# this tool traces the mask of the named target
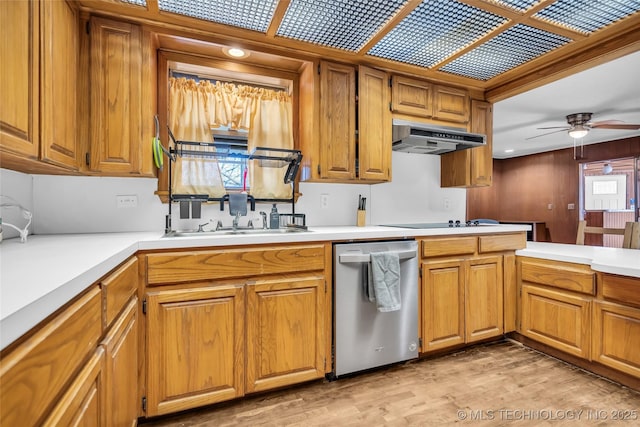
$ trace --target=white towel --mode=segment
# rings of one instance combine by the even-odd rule
[[[388,312],[400,310],[401,306],[400,281],[400,264],[397,252],[379,252],[375,253],[370,253],[370,258],[371,274],[369,275],[368,286],[369,301],[376,302],[378,311],[383,312]]]

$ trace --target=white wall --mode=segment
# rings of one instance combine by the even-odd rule
[[[33,232],[39,234],[143,231],[163,231],[169,206],[161,204],[155,193],[158,180],[146,178],[118,178],[29,175],[1,169],[2,193],[17,198],[26,208],[31,208],[34,215]],[[440,189],[440,156],[402,153],[394,152],[392,158],[392,182],[381,184],[338,184],[300,183],[301,194],[295,212],[306,214],[307,225],[315,226],[330,225],[355,225],[358,196],[367,197],[367,225],[418,222],[440,222],[452,219],[465,220],[466,202],[466,189]],[[172,208],[172,228],[177,229],[191,229],[210,221],[212,227],[219,218],[226,227],[232,220],[227,209],[221,213],[218,203],[203,206],[201,219],[179,220],[179,206],[175,203]],[[243,226],[251,218],[257,227],[261,226],[259,211],[269,212],[272,205],[257,205],[256,210],[240,221]],[[117,196],[136,196],[137,207],[118,207]],[[291,211],[290,205],[278,205],[279,212],[286,213]],[[323,195],[327,200],[327,207],[320,206]]]
[[[33,179],[31,175],[21,173],[4,169],[0,169],[0,195],[9,197],[28,210],[33,212]],[[23,229],[27,222],[19,209],[13,208],[1,208],[0,213],[3,223],[9,223]],[[5,239],[19,236],[18,232],[9,227],[4,226],[3,229],[3,238]],[[4,197],[0,199],[0,203],[10,202],[11,200]],[[32,226],[30,226],[29,230],[32,230]]]

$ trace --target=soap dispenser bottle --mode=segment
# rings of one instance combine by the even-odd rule
[[[279,219],[279,214],[276,207],[276,204],[274,203],[270,213],[270,228],[273,229],[278,229],[279,227],[280,220]]]

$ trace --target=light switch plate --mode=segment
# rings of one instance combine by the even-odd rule
[[[116,202],[117,208],[134,208],[138,206],[138,200],[137,195],[117,195],[116,198]]]

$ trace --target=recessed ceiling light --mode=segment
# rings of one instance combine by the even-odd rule
[[[236,58],[245,58],[249,56],[249,52],[239,48],[228,48],[226,47],[222,49],[225,54],[231,57]]]
[[[507,149],[506,148],[505,153],[510,153],[514,152],[514,149]]]

